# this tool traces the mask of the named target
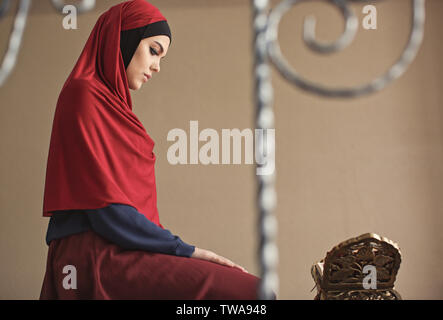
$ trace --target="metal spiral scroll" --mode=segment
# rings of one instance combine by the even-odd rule
[[[283,77],[302,89],[321,96],[349,98],[371,93],[382,89],[405,72],[410,63],[414,60],[423,39],[425,16],[425,0],[411,0],[412,8],[412,25],[409,40],[402,54],[395,64],[383,75],[367,84],[349,88],[330,88],[305,80],[290,66],[281,53],[278,43],[278,26],[282,17],[293,5],[308,0],[284,0],[268,15],[269,0],[252,0],[254,39],[253,43],[254,51],[255,102],[256,108],[256,129],[265,129],[274,128],[273,93],[268,59],[272,62]],[[257,176],[258,188],[257,192],[258,226],[260,238],[258,251],[261,281],[258,290],[259,299],[268,300],[273,298],[273,293],[278,294],[279,282],[277,271],[278,257],[278,250],[276,244],[277,222],[273,213],[276,205],[275,174]],[[345,31],[334,43],[319,43],[315,38],[315,18],[305,18],[303,37],[306,45],[314,51],[321,53],[332,53],[343,49],[351,43],[358,28],[357,18],[348,6],[350,2],[369,2],[365,0],[328,0],[339,8],[345,20]],[[260,154],[262,144],[258,142],[258,150]]]
[[[384,74],[366,84],[354,87],[346,88],[330,88],[304,79],[299,75],[295,69],[291,67],[282,54],[278,42],[278,25],[283,15],[294,5],[308,0],[283,0],[272,12],[269,17],[268,26],[266,33],[267,45],[267,51],[272,62],[283,77],[304,90],[309,91],[321,96],[347,98],[359,96],[375,92],[384,88],[390,83],[401,76],[414,59],[419,49],[423,39],[425,16],[425,0],[411,0],[412,8],[412,25],[409,40],[402,54],[395,64]],[[304,40],[309,47],[313,50],[320,53],[327,53],[341,50],[347,46],[353,39],[358,27],[357,20],[352,11],[348,8],[349,2],[365,2],[361,0],[328,0],[339,7],[345,19],[345,31],[337,41],[331,44],[319,44],[315,39],[315,19],[311,18],[305,20],[304,29]]]
[[[14,25],[10,35],[9,43],[0,68],[0,88],[4,85],[7,79],[16,65],[17,58],[22,41],[23,35],[30,9],[31,4],[31,0],[20,0],[17,14],[14,21]],[[84,13],[92,10],[95,6],[96,0],[83,0],[78,3],[73,5],[77,8],[78,13]],[[0,19],[5,16],[10,7],[10,0],[0,0]],[[64,14],[63,9],[65,5],[65,1],[61,0],[51,0],[52,5],[59,13]]]
[[[0,87],[3,85],[15,66],[23,35],[23,32],[25,28],[29,10],[31,4],[31,0],[20,0],[18,11],[14,21],[14,25],[10,36],[9,41],[8,47],[2,62],[0,69]],[[6,12],[9,7],[9,1],[4,1],[2,5],[2,15],[6,14]]]

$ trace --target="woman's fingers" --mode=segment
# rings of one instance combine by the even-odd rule
[[[239,268],[241,270],[245,272],[249,272],[247,270],[239,265],[236,264],[230,260],[221,256],[215,254],[216,256],[216,261],[217,263],[227,265],[227,266]]]
[[[238,268],[244,272],[249,273],[246,269],[239,265],[235,264],[234,267]]]
[[[236,264],[230,260],[215,253],[209,250],[202,249],[198,248],[197,247],[192,256],[201,259],[206,260],[223,265],[224,265],[237,268],[243,271],[248,273],[248,271],[244,268]]]

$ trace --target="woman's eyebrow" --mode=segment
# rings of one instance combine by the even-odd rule
[[[156,43],[160,46],[160,50],[162,54],[164,52],[164,48],[163,47],[158,41],[153,41]]]

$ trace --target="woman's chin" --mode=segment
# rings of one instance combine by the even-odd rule
[[[139,90],[142,86],[142,82],[136,82],[138,83],[133,83],[129,85],[129,89],[136,91]]]

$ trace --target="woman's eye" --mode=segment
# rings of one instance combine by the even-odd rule
[[[152,55],[158,55],[158,54],[151,46],[150,50]]]

